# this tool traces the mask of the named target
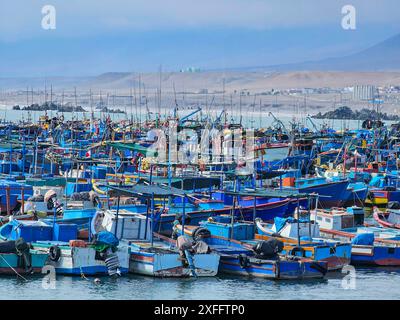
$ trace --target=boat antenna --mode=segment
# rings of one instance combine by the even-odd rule
[[[176,94],[175,84],[173,81],[174,100],[175,104],[174,111],[174,115],[173,115],[175,119],[177,118],[177,114],[178,106]]]

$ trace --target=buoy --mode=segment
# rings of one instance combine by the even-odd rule
[[[95,278],[94,281],[95,284],[100,284],[101,282],[100,278]]]

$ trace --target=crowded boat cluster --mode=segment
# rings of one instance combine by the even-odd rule
[[[329,272],[339,271],[347,265],[400,266],[400,191],[398,184],[399,125],[386,126],[382,121],[366,120],[360,129],[337,131],[327,125],[319,127],[309,118],[310,129],[295,120],[287,126],[272,114],[273,122],[269,128],[246,129],[241,123],[228,123],[224,111],[214,119],[202,116],[200,108],[189,115],[149,118],[140,123],[131,119],[113,121],[108,117],[68,121],[60,117],[42,116],[37,123],[5,123],[0,125],[0,203],[1,207],[0,248],[0,273],[24,276],[41,272],[44,266],[53,266],[56,274],[84,276],[100,275],[118,277],[130,273],[158,277],[209,277],[226,274],[274,279],[294,279],[325,278]]]

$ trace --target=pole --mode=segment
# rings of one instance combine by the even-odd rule
[[[118,238],[117,234],[118,222],[119,213],[120,205],[120,195],[118,195],[117,202],[116,220],[115,232],[115,236]]]
[[[297,238],[298,242],[298,246],[302,245],[301,244],[300,237],[300,226],[299,222],[300,218],[300,201],[298,197],[297,199],[297,224],[298,240]]]
[[[236,205],[237,197],[235,193],[233,196],[233,199],[232,211],[231,220],[231,236],[230,234],[231,239],[233,239],[234,233],[234,218],[236,207]],[[234,191],[236,194],[236,182],[235,180],[234,187]]]
[[[153,237],[154,221],[154,192],[152,193],[151,204],[151,232],[150,236],[151,242],[151,246],[153,246]]]
[[[185,196],[183,198],[183,203],[182,218],[182,235],[185,235],[184,229],[185,225],[185,221],[186,205],[186,193]]]
[[[22,168],[22,176],[25,176],[25,170],[26,154],[25,156],[26,150],[26,145],[25,134],[24,137],[23,152],[22,150],[23,154],[23,159],[22,163],[23,161]]]
[[[54,230],[56,222],[57,209],[55,204],[54,202],[53,217],[53,239],[54,237]]]
[[[11,214],[10,201],[10,187],[11,186],[7,185],[6,190],[6,205],[7,215],[10,215]]]
[[[24,198],[24,187],[22,187],[21,190],[21,213],[23,216],[24,212],[24,201],[25,203]]]
[[[309,195],[308,197],[308,217],[309,233],[309,239],[310,237],[309,241],[311,242],[312,240],[311,223],[311,213],[310,209],[311,205],[311,199]]]
[[[253,211],[253,223],[255,222],[256,216],[256,196],[254,196]]]

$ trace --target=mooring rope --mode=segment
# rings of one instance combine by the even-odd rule
[[[80,265],[81,278],[87,280],[89,280],[85,275],[83,272],[82,268]]]
[[[26,281],[28,281],[28,280],[16,271],[8,262],[3,256],[1,253],[0,256],[11,269],[20,277]]]

